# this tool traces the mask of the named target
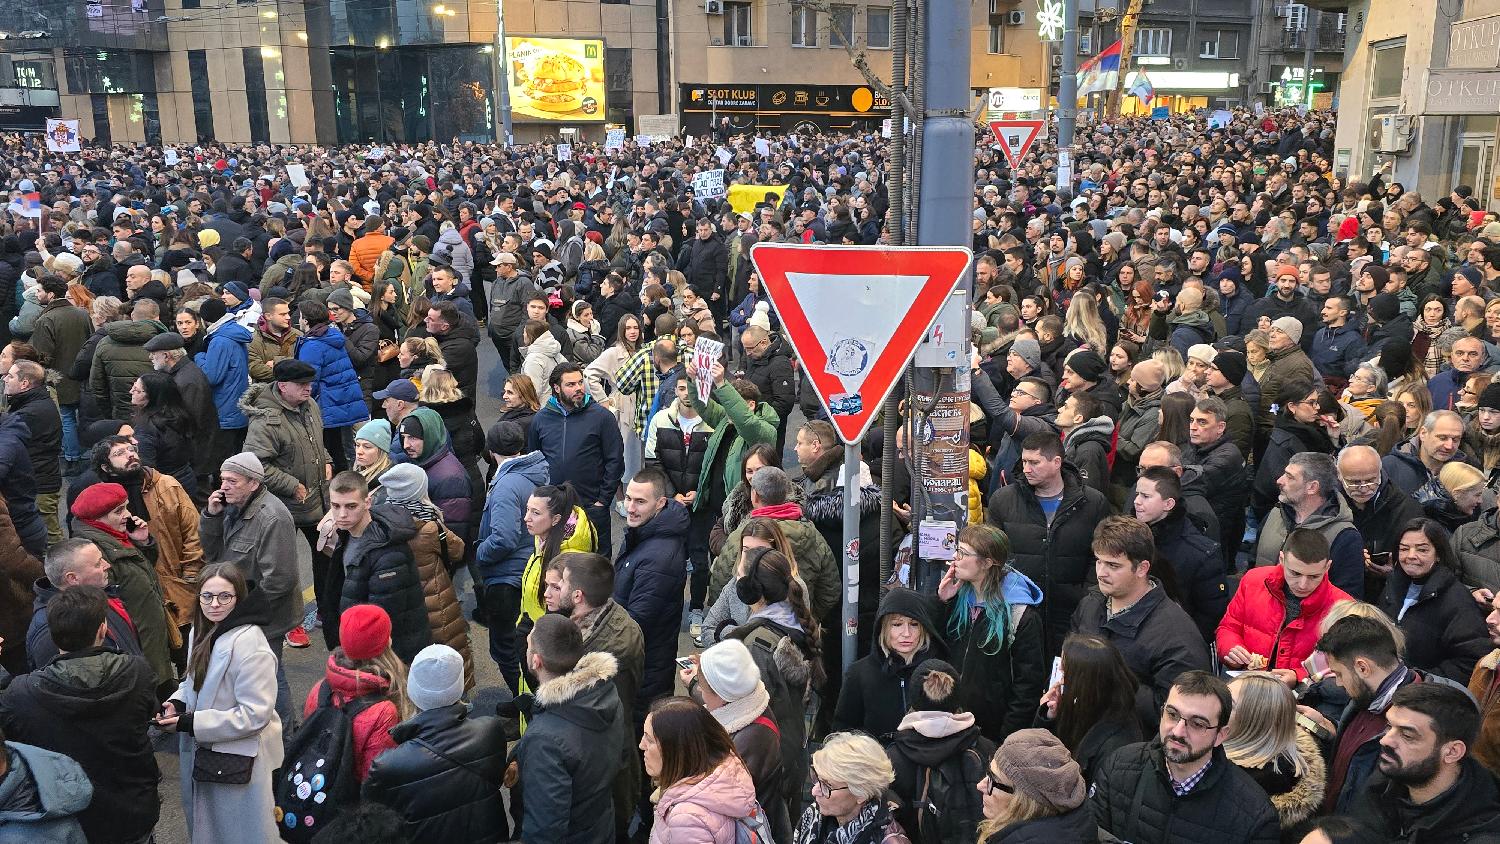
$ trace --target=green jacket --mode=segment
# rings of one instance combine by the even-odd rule
[[[311,398],[294,410],[282,400],[273,383],[252,384],[242,397],[239,405],[249,422],[243,450],[256,454],[266,470],[264,485],[284,503],[298,527],[317,525],[326,510],[326,483],[325,466],[331,462],[323,443],[323,421],[317,401]],[[299,484],[305,485],[308,495],[301,503],[296,500],[295,493]]]
[[[689,397],[695,408],[713,429],[705,454],[697,488],[701,493],[693,501],[691,509],[696,511],[710,496],[703,494],[707,489],[710,475],[719,450],[723,446],[725,437],[732,434],[723,473],[726,497],[742,479],[745,451],[751,446],[762,443],[775,443],[779,418],[774,409],[765,401],[758,402],[754,412],[735,388],[727,381],[713,389],[707,406],[698,402],[695,382],[685,374],[689,384]]]
[[[36,318],[30,343],[42,358],[43,365],[61,376],[57,382],[57,401],[63,405],[75,405],[80,402],[81,384],[67,375],[79,353],[93,333],[93,325],[86,310],[75,306],[65,298],[59,298],[48,304]]]
[[[145,343],[157,335],[168,330],[160,321],[146,321],[115,321],[104,325],[104,337],[96,348],[90,374],[90,389],[99,405],[99,412],[115,419],[126,420],[132,418],[134,412],[128,392],[139,376],[153,368],[148,353],[144,348]]]
[[[805,515],[797,519],[777,518],[777,523],[788,542],[795,560],[798,572],[808,591],[808,602],[814,619],[822,619],[829,610],[840,605],[840,577],[838,565],[827,542],[812,522]],[[733,580],[736,566],[740,557],[743,533],[748,522],[748,517],[727,538],[719,554],[712,562],[708,592],[709,603],[715,600],[726,585]]]
[[[72,527],[72,536],[93,541],[110,564],[110,580],[118,589],[118,594],[137,632],[145,658],[151,667],[158,685],[175,680],[174,668],[170,658],[167,627],[168,621],[164,605],[164,593],[155,570],[156,544],[138,546],[124,541],[81,519],[74,519]]]

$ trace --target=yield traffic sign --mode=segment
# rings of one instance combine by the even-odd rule
[[[1043,128],[1045,122],[1041,119],[1008,119],[993,121],[989,124],[1004,152],[1012,168],[1017,168],[1031,146]]]
[[[967,247],[858,247],[757,243],[749,254],[782,324],[786,339],[791,343],[834,426],[846,444],[858,443],[946,302],[968,270],[973,255]]]

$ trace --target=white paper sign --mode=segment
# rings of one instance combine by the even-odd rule
[[[694,135],[688,134],[685,138],[685,148],[693,148],[696,142]]]
[[[639,134],[634,137],[635,143],[639,146],[649,148],[656,139],[650,135],[643,135]]]
[[[725,171],[720,169],[695,174],[693,178],[693,187],[694,197],[698,199],[719,198],[726,196],[725,179]]]
[[[754,148],[757,155],[763,157],[768,157],[770,154],[770,145],[768,140],[763,138],[756,138],[754,142]]]
[[[46,123],[46,142],[48,150],[52,152],[81,152],[81,145],[78,120],[47,118]]]
[[[713,364],[720,359],[725,345],[721,342],[704,337],[698,337],[695,342],[692,360],[697,396],[700,403],[707,404],[713,385],[712,372]]]
[[[164,163],[168,166],[174,166],[178,164],[180,160],[178,152],[173,148],[169,148],[164,151]]]
[[[627,131],[623,128],[611,128],[606,131],[606,138],[604,147],[606,151],[623,149]]]
[[[716,156],[722,165],[727,166],[733,158],[733,154],[729,150],[721,146],[716,149]]]
[[[556,144],[555,149],[556,157],[559,162],[572,161],[572,144]]]
[[[294,187],[299,188],[307,187],[311,184],[306,174],[305,166],[300,164],[288,164],[286,167],[288,177]]]
[[[1232,120],[1232,114],[1227,110],[1220,109],[1213,112],[1209,120],[1209,128],[1223,128],[1228,126]]]

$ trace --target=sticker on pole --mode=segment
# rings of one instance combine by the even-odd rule
[[[1045,121],[1039,119],[994,120],[989,124],[1009,162],[1012,169],[1018,168],[1022,160],[1042,130]]]
[[[902,374],[903,369],[934,324],[944,303],[967,273],[973,255],[967,247],[849,247],[758,242],[749,254],[805,372],[845,444],[858,443]]]

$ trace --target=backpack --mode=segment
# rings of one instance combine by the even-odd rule
[[[353,720],[365,709],[386,699],[379,695],[366,695],[346,702],[341,706],[333,704],[331,687],[325,681],[320,688],[317,708],[297,730],[288,746],[283,763],[273,785],[274,816],[282,839],[293,844],[306,844],[345,808],[359,803],[360,786],[354,764]]]
[[[913,799],[911,808],[916,818],[915,829],[908,831],[913,844],[940,844],[944,842],[965,840],[983,817],[982,802],[973,784],[986,776],[988,762],[971,745],[960,753],[957,758],[935,767],[921,769],[920,789]]]

